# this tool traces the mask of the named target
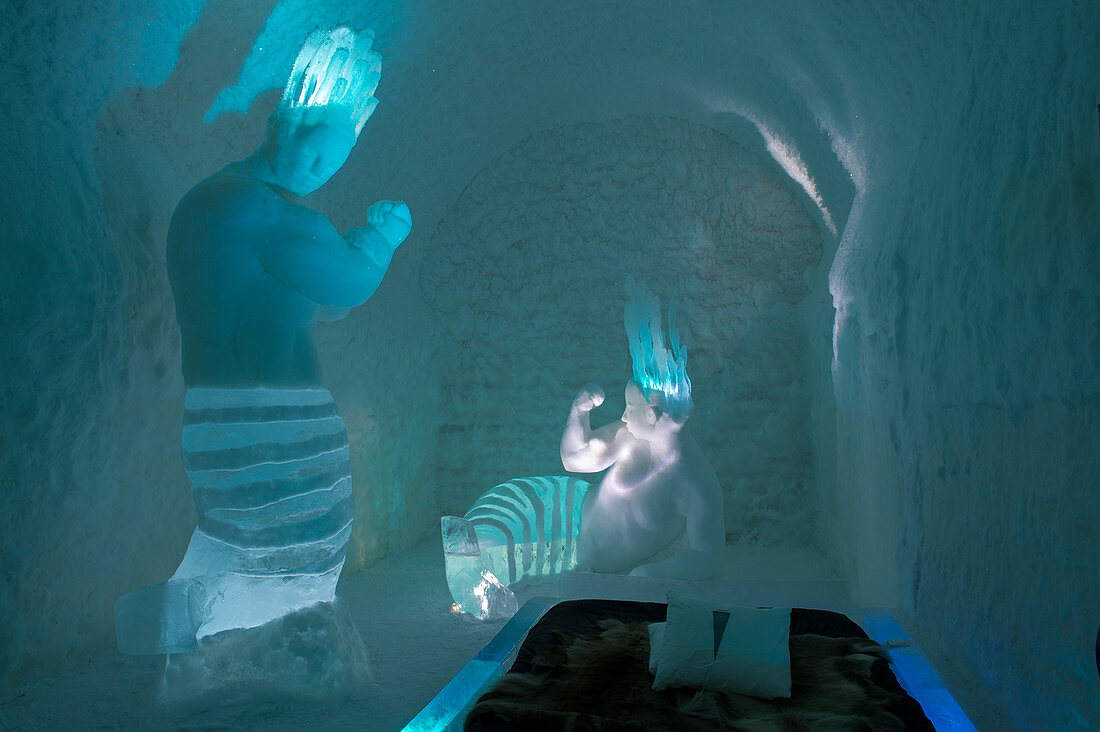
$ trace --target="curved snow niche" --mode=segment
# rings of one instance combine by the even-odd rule
[[[225,87],[208,110],[216,129],[246,109],[259,127],[260,94],[281,84],[300,35],[318,23],[343,21],[371,27],[384,62],[377,110],[344,168],[311,200],[340,227],[354,225],[374,198],[404,198],[413,210],[414,228],[369,310],[394,312],[395,350],[437,349],[425,378],[438,381],[442,398],[438,454],[428,446],[402,445],[412,461],[436,472],[441,511],[461,515],[486,488],[509,477],[561,471],[557,448],[562,420],[575,390],[588,380],[599,380],[610,397],[595,419],[616,420],[630,369],[621,320],[625,278],[634,273],[667,301],[680,302],[698,406],[692,424],[727,490],[727,527],[732,539],[775,544],[837,544],[816,531],[821,491],[832,491],[835,433],[831,376],[833,312],[826,276],[862,178],[845,64],[835,41],[843,19],[829,16],[811,24],[799,7],[677,6],[645,0],[623,7],[572,0],[546,5],[433,4],[429,7],[282,0],[263,24],[235,85]],[[327,377],[339,387],[349,362],[346,339],[333,338],[346,357],[325,359],[327,336],[320,336]],[[364,311],[325,332],[348,331],[373,314]],[[412,534],[429,517],[409,515]]]
[[[788,180],[724,133],[683,120],[665,117],[631,117],[605,122],[571,124],[535,134],[489,164],[473,178],[432,234],[420,271],[421,296],[439,314],[444,422],[439,465],[443,512],[461,514],[491,481],[529,473],[561,471],[558,443],[568,406],[585,381],[601,383],[609,398],[593,417],[594,424],[617,420],[623,409],[623,388],[631,373],[622,316],[627,277],[643,280],[665,301],[677,304],[696,406],[690,426],[723,483],[728,538],[771,545],[800,545],[816,539],[818,502],[811,414],[816,370],[828,374],[828,363],[814,364],[810,312],[823,298],[810,296],[814,288],[822,288],[823,233]],[[828,344],[829,328],[823,325],[820,340]]]

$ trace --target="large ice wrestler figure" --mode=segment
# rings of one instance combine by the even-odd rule
[[[255,627],[312,603],[331,601],[344,561],[354,513],[346,429],[328,390],[323,387],[314,341],[316,321],[339,319],[372,296],[412,223],[407,205],[383,200],[368,207],[365,225],[341,235],[322,214],[296,203],[296,198],[317,190],[343,165],[378,101],[372,96],[380,77],[381,57],[370,49],[373,35],[342,28],[312,32],[298,56],[280,104],[269,119],[266,140],[256,152],[199,183],[178,204],[168,233],[168,268],[182,339],[183,372],[187,386],[182,449],[199,520],[181,565],[169,580],[132,592],[115,603],[119,649],[131,653],[169,653],[196,649],[197,639],[227,629]]]
[[[714,574],[725,542],[722,491],[715,473],[686,426],[692,406],[691,385],[686,372],[686,350],[680,345],[672,311],[669,318],[669,348],[664,344],[658,300],[631,282],[631,298],[623,314],[633,365],[633,379],[626,384],[626,406],[621,420],[592,430],[589,413],[603,402],[604,392],[596,384],[585,387],[573,402],[561,440],[560,451],[564,469],[585,474],[607,471],[596,488],[577,478],[559,476],[515,479],[490,489],[463,517],[443,517],[442,530],[448,582],[457,607],[484,619],[514,614],[517,601],[508,586],[523,578],[578,568],[596,572],[701,580]]]

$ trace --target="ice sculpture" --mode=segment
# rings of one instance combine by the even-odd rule
[[[517,611],[517,599],[508,587],[525,578],[560,573],[576,565],[576,538],[580,527],[582,502],[591,484],[579,479],[565,476],[543,476],[516,479],[497,485],[479,498],[463,517],[443,516],[441,523],[447,581],[455,603],[459,608],[482,619],[509,617]]]
[[[566,470],[584,473],[607,471],[597,488],[573,477],[518,478],[495,487],[481,497],[463,517],[445,516],[441,522],[448,584],[457,608],[483,619],[514,614],[517,602],[509,586],[526,577],[563,571],[579,567],[590,571],[701,580],[714,574],[725,542],[723,496],[715,473],[685,425],[693,406],[686,366],[686,349],[680,345],[673,312],[669,316],[669,347],[665,347],[658,300],[630,282],[630,299],[623,316],[633,363],[633,379],[626,384],[626,407],[620,421],[592,430],[589,414],[605,400],[601,387],[588,384],[574,400],[561,441],[561,460]]]
[[[604,401],[604,393],[598,386],[589,385],[575,398],[561,442],[562,463],[568,471],[588,473],[607,470],[597,489],[589,493],[583,506],[580,532],[577,539],[578,565],[592,571],[688,579],[703,579],[714,573],[725,541],[723,496],[716,474],[686,426],[693,405],[686,367],[686,349],[680,345],[674,315],[670,309],[668,349],[662,334],[659,300],[630,282],[630,298],[623,317],[633,363],[633,378],[625,388],[626,405],[621,421],[591,430],[590,411]]]
[[[266,140],[253,156],[230,165],[195,186],[176,207],[168,235],[168,268],[182,339],[183,373],[187,384],[182,455],[200,520],[179,568],[169,580],[129,593],[115,604],[119,649],[129,653],[164,653],[194,650],[198,639],[224,630],[255,627],[315,603],[333,600],[354,516],[347,432],[330,393],[323,386],[313,337],[317,321],[339,319],[371,297],[385,274],[393,253],[411,230],[411,217],[407,205],[383,200],[367,209],[367,224],[341,235],[322,215],[294,202],[320,187],[344,164],[377,100],[372,96],[380,76],[381,57],[370,49],[373,35],[342,28],[311,33],[296,60],[282,100],[269,120]]]

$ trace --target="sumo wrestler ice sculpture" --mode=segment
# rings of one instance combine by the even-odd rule
[[[199,638],[228,629],[255,627],[313,603],[333,600],[354,517],[347,435],[330,393],[323,386],[313,337],[317,320],[337,320],[372,296],[412,223],[407,205],[381,200],[366,211],[367,224],[341,235],[324,216],[294,201],[322,186],[344,163],[378,101],[372,95],[380,77],[381,57],[370,50],[372,35],[343,28],[313,31],[299,54],[280,104],[269,119],[266,140],[257,152],[199,183],[182,199],[173,216],[168,236],[168,268],[182,339],[183,372],[187,386],[183,435],[183,459],[200,519],[181,564],[171,579],[130,593],[115,604],[119,649],[131,653],[166,653],[194,650]]]
[[[508,586],[525,577],[568,570],[575,566],[589,571],[700,580],[714,574],[724,542],[723,495],[714,472],[685,425],[692,407],[691,387],[686,370],[686,350],[679,343],[673,314],[669,318],[669,349],[664,346],[658,300],[631,284],[631,298],[623,315],[633,364],[633,378],[626,386],[626,408],[621,420],[592,431],[589,413],[605,399],[600,387],[590,384],[574,400],[561,441],[561,461],[568,471],[590,473],[608,470],[597,487],[572,477],[521,478],[498,485],[482,496],[463,517],[443,516],[442,529],[448,583],[457,607],[482,619],[514,615],[517,602]]]

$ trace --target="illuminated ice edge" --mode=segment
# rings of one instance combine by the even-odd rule
[[[462,729],[466,715],[476,699],[503,674],[503,666],[530,629],[558,599],[547,597],[536,597],[527,601],[519,610],[481,650],[474,659],[467,663],[429,703],[403,728],[403,732],[449,732]]]
[[[478,654],[460,670],[444,688],[403,728],[403,732],[448,732],[461,729],[469,709],[486,688],[502,676],[504,664],[529,630],[557,600],[548,596],[529,599]],[[936,730],[978,731],[917,646],[890,614],[865,616],[862,625],[870,636],[887,650],[893,670],[900,684],[920,705]]]
[[[978,731],[947,688],[945,683],[919,649],[891,614],[864,616],[862,625],[871,637],[886,649],[891,659],[891,665],[900,684],[921,706],[925,714],[937,730],[960,730],[964,732]]]

